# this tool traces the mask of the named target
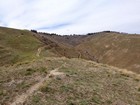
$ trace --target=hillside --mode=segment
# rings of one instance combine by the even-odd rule
[[[60,54],[70,58],[82,58],[95,61],[98,62],[107,64],[121,68],[130,70],[135,72],[140,73],[140,35],[130,34],[121,33],[115,32],[100,32],[98,33],[90,33],[90,35],[86,35],[68,36],[62,36],[46,34],[39,34],[40,36],[44,36],[44,38],[51,40],[59,45],[62,49],[56,49]]]
[[[13,64],[24,61],[39,58],[38,56],[37,58],[37,53],[39,49],[40,48],[44,46],[46,46],[43,42],[39,41],[36,37],[34,37],[35,34],[27,30],[20,30],[8,28],[0,27],[0,66],[5,65]],[[47,54],[42,55],[44,56]]]
[[[42,59],[24,63],[19,65],[12,66],[8,68],[0,67],[0,100],[0,104],[20,105],[24,103],[24,105],[117,105],[115,104],[124,105],[138,105],[140,102],[140,76],[134,73],[128,72],[127,71],[112,67],[106,65],[100,64],[90,61],[79,59],[73,58],[75,59],[69,59],[60,57],[48,57]]]
[[[20,30],[8,28],[0,27],[0,93],[0,105],[139,105],[140,101],[140,79],[139,70],[135,68],[131,65],[137,65],[137,68],[139,67],[139,37],[138,35],[126,35],[118,33],[111,32],[104,32],[98,33],[82,36],[83,35],[73,36],[60,36],[56,35],[32,32],[27,30]],[[124,69],[116,68],[118,67],[127,68],[132,71]],[[115,67],[108,65],[114,65]]]
[[[82,43],[77,46],[76,45],[76,49],[86,50],[92,55],[96,56],[97,57],[99,62],[115,66],[115,67],[124,68],[135,72],[140,73],[140,39],[140,35],[134,35],[128,34],[130,35],[125,34],[115,33],[99,33],[99,35],[91,37],[91,38],[83,43]]]
[[[25,60],[35,59],[38,58],[46,56],[64,56],[70,58],[81,58],[110,65],[124,69],[125,69],[139,73],[140,73],[140,35],[130,34],[121,33],[108,31],[96,33],[90,33],[87,35],[78,35],[62,36],[54,34],[44,33],[36,33],[26,30],[19,30],[1,27],[0,30],[0,65],[11,64],[13,64],[19,61],[21,62]]]

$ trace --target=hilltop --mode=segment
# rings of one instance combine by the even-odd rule
[[[109,32],[91,33],[87,35],[67,36],[62,36],[53,34],[45,33],[39,33],[35,31],[20,30],[9,28],[0,27],[0,93],[0,104],[3,105],[139,105],[140,101],[140,85],[139,64],[140,66],[139,57],[139,51],[140,35],[131,35],[113,32]],[[119,69],[124,68],[126,69]]]

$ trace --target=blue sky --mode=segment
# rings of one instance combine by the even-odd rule
[[[140,0],[0,0],[0,26],[4,26],[9,27],[23,29],[35,29],[39,31],[50,32],[61,34],[82,34],[91,32],[95,32],[107,30],[118,31],[122,32],[135,33],[140,33]]]

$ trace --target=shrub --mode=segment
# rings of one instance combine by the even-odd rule
[[[27,75],[31,75],[36,71],[34,69],[30,68],[28,68],[25,73],[26,77]]]
[[[37,30],[31,30],[31,32],[37,33]]]
[[[140,91],[140,86],[138,89],[139,93]]]

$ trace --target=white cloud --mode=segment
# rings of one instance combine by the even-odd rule
[[[0,0],[0,25],[9,27],[25,29],[37,29],[41,31],[49,32],[53,32],[62,34],[83,33],[93,32],[106,30],[110,30],[127,32],[136,33],[140,33],[139,27],[137,26],[140,26],[140,8],[139,10],[140,1],[138,0],[4,0],[6,1]]]

